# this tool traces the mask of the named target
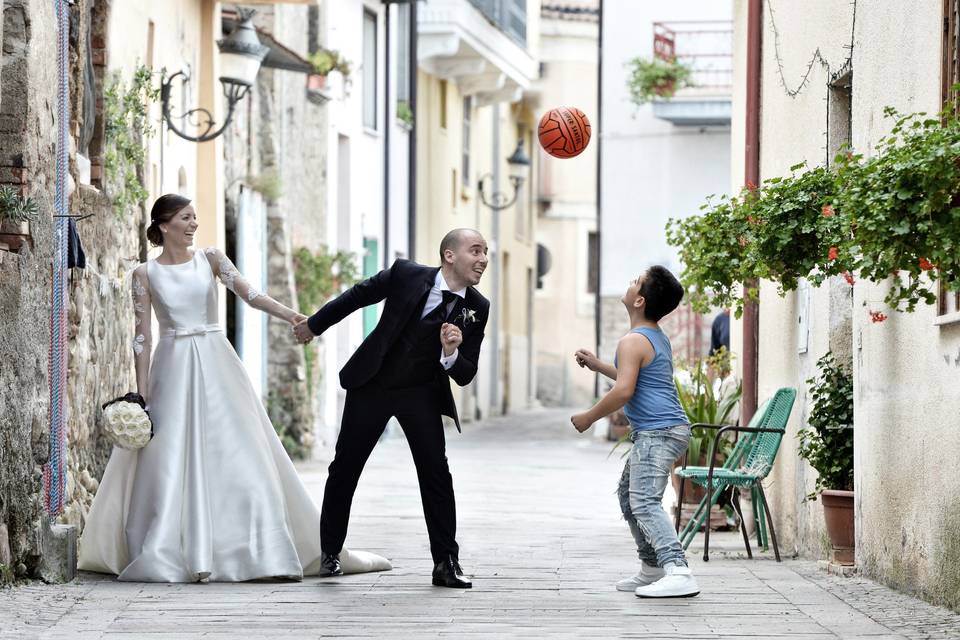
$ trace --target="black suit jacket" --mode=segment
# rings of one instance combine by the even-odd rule
[[[380,369],[385,357],[425,295],[434,285],[439,268],[425,266],[406,260],[398,259],[391,267],[359,283],[326,304],[307,320],[313,334],[319,335],[357,309],[386,300],[382,315],[376,327],[363,342],[340,372],[341,387],[348,390],[360,387],[373,379]],[[473,312],[473,320],[465,321],[462,316],[453,320],[461,328],[463,337],[456,362],[445,374],[461,386],[467,385],[476,375],[480,349],[489,312],[489,301],[472,287],[468,287],[461,308]],[[454,419],[459,432],[461,427],[449,383],[444,381],[440,386],[442,414]],[[439,352],[436,365],[442,371]]]

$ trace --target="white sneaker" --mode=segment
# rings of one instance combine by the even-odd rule
[[[651,584],[635,588],[635,596],[643,598],[662,598],[691,597],[699,594],[699,588],[689,567],[670,564],[664,568],[665,573],[664,577]]]
[[[616,590],[624,592],[634,592],[639,587],[649,585],[659,580],[665,576],[665,570],[655,565],[650,565],[645,562],[641,561],[641,569],[636,575],[619,581],[616,585]]]

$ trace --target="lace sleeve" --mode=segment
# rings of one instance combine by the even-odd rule
[[[281,319],[288,321],[297,316],[296,312],[253,287],[239,271],[231,260],[221,251],[214,247],[209,247],[203,251],[216,277],[231,291],[251,306]]]
[[[135,336],[133,344],[137,386],[138,392],[147,400],[150,361],[152,346],[152,330],[151,301],[145,263],[139,267],[133,272],[131,280],[132,290],[132,297],[135,319]]]

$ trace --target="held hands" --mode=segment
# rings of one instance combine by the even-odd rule
[[[587,412],[583,413],[577,414],[571,417],[571,422],[578,432],[582,433],[591,427],[594,421],[589,416]]]
[[[585,367],[592,371],[597,372],[600,362],[600,360],[591,351],[584,349],[578,349],[574,355],[577,363],[581,368]]]
[[[307,320],[307,316],[301,313],[294,312],[292,316],[286,320],[294,327],[299,324]]]
[[[449,323],[443,323],[440,329],[440,337],[443,350],[444,356],[451,356],[459,347],[463,340],[462,332],[455,324]]]
[[[292,327],[292,330],[298,343],[303,344],[307,344],[312,341],[315,336],[310,329],[305,317]],[[299,316],[302,314],[296,314]]]

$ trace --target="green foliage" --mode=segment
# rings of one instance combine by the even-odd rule
[[[714,379],[712,372],[730,371],[731,354],[724,348],[707,358],[696,360],[692,366],[687,367],[679,366],[681,375],[677,375],[674,380],[681,405],[691,424],[699,423],[714,424],[728,424],[729,416],[741,398],[742,390],[740,381],[734,388],[724,388],[722,383]],[[701,427],[693,427],[688,445],[687,454],[687,463],[696,465],[707,456],[717,431]],[[721,439],[719,455],[716,457],[718,465],[722,464],[734,444],[730,440]]]
[[[414,122],[414,115],[412,110],[408,101],[404,100],[399,100],[397,103],[397,119],[405,123],[407,126],[412,127]]]
[[[0,221],[6,220],[15,223],[29,222],[35,219],[38,212],[38,207],[35,201],[28,197],[21,197],[18,191],[13,187],[5,185],[0,187]]]
[[[903,115],[891,108],[885,109],[885,116],[896,119],[890,135],[879,142],[874,156],[866,160],[859,154],[844,154],[838,157],[841,188],[837,202],[846,215],[851,232],[850,254],[856,257],[851,265],[863,278],[879,281],[894,275],[892,287],[884,301],[892,307],[912,312],[920,301],[932,304],[936,299],[934,280],[939,276],[950,290],[960,290],[960,122],[951,106],[935,119],[923,113]]]
[[[282,194],[282,182],[277,172],[273,168],[256,175],[248,175],[245,181],[253,190],[259,192],[267,201],[276,202]]]
[[[308,60],[313,66],[315,72],[320,75],[325,76],[335,70],[340,72],[345,78],[349,77],[352,69],[352,65],[338,50],[321,48],[309,56]]]
[[[294,431],[288,424],[297,408],[291,405],[292,400],[288,393],[281,390],[271,390],[268,393],[266,405],[267,411],[276,432],[287,454],[293,460],[304,460],[309,452],[309,448],[295,435]]]
[[[627,84],[631,100],[637,107],[650,101],[655,97],[668,98],[673,96],[677,90],[690,85],[691,68],[674,59],[669,61],[660,58],[646,59],[637,56],[626,63],[629,69]]]
[[[333,295],[358,282],[359,270],[355,254],[342,251],[331,253],[324,249],[315,254],[303,246],[295,250],[293,258],[295,279],[299,308],[302,313],[308,314],[317,309]],[[316,357],[313,344],[306,344],[305,348],[308,388],[313,389],[313,375]]]
[[[806,381],[814,402],[806,426],[798,432],[800,458],[808,461],[818,474],[815,491],[807,496],[806,500],[815,500],[818,493],[824,489],[853,490],[853,383],[851,374],[834,360],[829,351],[817,363],[819,375]]]
[[[749,226],[746,247],[750,276],[777,281],[780,295],[797,288],[799,278],[809,278],[818,286],[826,276],[839,274],[841,260],[829,260],[830,246],[836,246],[847,233],[842,218],[836,215],[823,215],[833,211],[832,204],[837,185],[836,176],[828,168],[820,167],[805,171],[805,163],[791,167],[791,175],[785,178],[775,177],[764,182],[758,196],[751,201],[745,212]]]
[[[0,563],[0,587],[11,585],[16,582],[16,577],[12,567],[2,563]]]
[[[893,309],[912,312],[920,301],[935,303],[935,280],[942,279],[949,290],[960,291],[960,122],[951,107],[936,120],[921,113],[903,116],[888,108],[885,114],[898,118],[889,136],[879,142],[876,156],[866,160],[860,155],[845,153],[838,156],[835,170],[822,167],[806,170],[804,164],[794,165],[789,176],[769,179],[758,188],[745,189],[739,196],[706,202],[700,215],[667,222],[667,242],[678,248],[684,267],[680,277],[694,309],[703,312],[715,306],[732,306],[739,318],[745,299],[756,299],[756,289],[740,293],[740,283],[763,279],[776,281],[780,295],[796,288],[801,277],[819,286],[828,276],[843,275],[851,285],[858,277],[879,283],[893,276],[893,285],[884,301]]]
[[[154,134],[149,117],[149,104],[159,97],[159,88],[153,86],[151,70],[143,65],[136,69],[129,88],[116,71],[109,77],[104,92],[104,127],[105,137],[104,166],[108,188],[115,212],[119,216],[125,215],[132,206],[142,204],[149,195],[141,179],[145,162],[145,152],[144,141]]]
[[[746,239],[749,233],[747,218],[743,215],[744,201],[752,197],[752,193],[746,190],[738,197],[722,197],[715,202],[712,195],[701,208],[702,214],[681,219],[669,219],[666,234],[668,243],[677,247],[684,267],[680,279],[686,290],[688,302],[698,313],[707,313],[715,307],[727,308],[733,307],[737,318],[741,316],[743,303],[738,292],[745,273],[751,272],[747,265]],[[755,297],[755,292],[747,292],[751,297]]]

